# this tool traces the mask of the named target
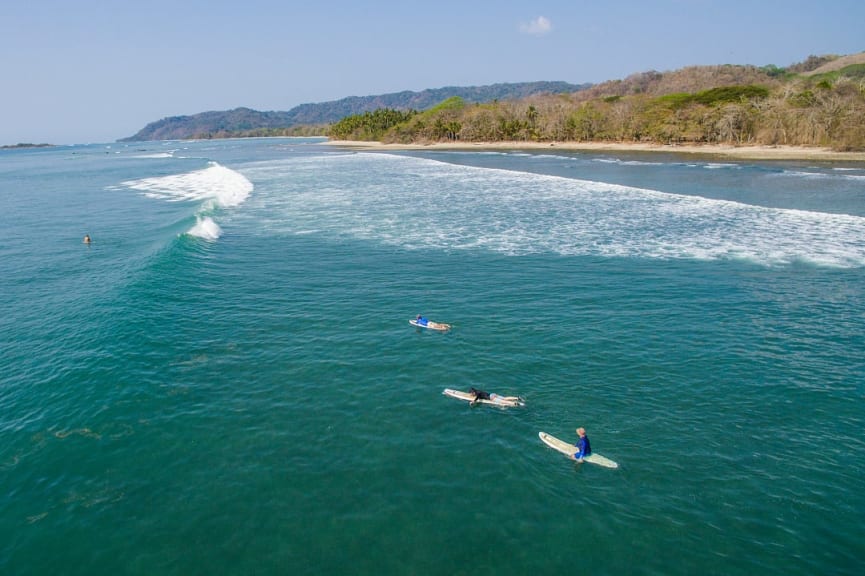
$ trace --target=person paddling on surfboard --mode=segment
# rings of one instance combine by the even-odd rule
[[[515,396],[502,396],[494,393],[490,393],[471,387],[468,393],[474,395],[474,399],[469,404],[475,405],[481,400],[487,400],[495,403],[516,404],[522,402],[522,398]]]
[[[581,461],[585,457],[591,455],[592,451],[589,439],[584,428],[580,427],[575,430],[579,437],[577,445],[578,451],[573,456],[573,460]]]
[[[419,327],[424,327],[435,330],[444,331],[451,329],[451,324],[442,323],[438,322],[430,321],[425,317],[420,314],[418,314],[416,318],[412,321],[409,322]]]

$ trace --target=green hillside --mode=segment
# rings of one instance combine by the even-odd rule
[[[823,146],[840,151],[865,151],[865,54],[849,56],[811,56],[807,61],[784,68],[772,65],[760,67],[735,65],[696,66],[668,72],[650,71],[607,82],[574,93],[533,95],[520,100],[474,103],[462,101],[414,115],[382,131],[374,116],[346,118],[330,127],[333,138],[365,140],[373,133],[376,140],[395,143],[531,141],[536,142],[638,142],[669,144],[705,144]]]
[[[576,85],[563,82],[529,82],[467,87],[448,87],[417,92],[406,91],[388,94],[362,97],[349,97],[329,102],[301,105],[284,112],[275,111],[262,112],[246,108],[239,108],[227,111],[214,111],[185,116],[173,116],[150,123],[136,134],[120,141],[172,140],[177,139],[212,138],[235,136],[281,136],[323,134],[329,124],[336,122],[347,116],[369,112],[384,108],[399,110],[425,110],[448,98],[457,96],[468,102],[482,103],[491,101],[520,99],[541,93],[571,93],[585,88],[590,85]]]

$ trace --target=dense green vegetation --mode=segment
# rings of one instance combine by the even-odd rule
[[[440,105],[420,113],[411,113],[406,119],[385,128],[374,114],[347,117],[334,126],[352,126],[351,132],[331,130],[330,137],[380,140],[385,142],[420,143],[460,140],[467,142],[526,141],[546,142],[583,141],[677,143],[704,143],[827,146],[840,151],[865,150],[865,63],[859,62],[833,69],[832,64],[838,57],[813,57],[790,68],[741,66],[692,67],[668,73],[646,72],[574,93],[537,95],[521,99],[469,104],[458,98],[446,100]],[[387,117],[396,111],[381,112]]]
[[[657,98],[655,103],[668,105],[672,109],[681,109],[693,104],[697,104],[705,106],[713,106],[726,103],[745,101],[751,99],[764,99],[768,97],[769,91],[766,87],[750,85],[746,86],[729,86],[714,88],[695,93],[681,93],[671,94]]]
[[[185,138],[194,139],[244,138],[279,137],[310,137],[323,136],[327,133],[328,125],[302,125],[282,128],[252,128],[244,130],[230,130],[226,129],[215,131],[205,131],[193,133]]]
[[[374,141],[383,137],[390,129],[399,124],[409,120],[417,113],[411,110],[406,112],[385,108],[366,113],[349,116],[332,125],[329,131],[330,136],[337,139],[345,139],[365,141]]]
[[[822,81],[826,81],[830,83],[834,82],[842,78],[855,79],[861,80],[865,78],[865,64],[855,64],[853,65],[846,66],[838,70],[828,72],[811,76],[811,80]]]

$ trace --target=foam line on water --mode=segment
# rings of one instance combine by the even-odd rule
[[[278,193],[262,195],[262,210],[256,211],[262,231],[293,233],[317,229],[322,234],[352,237],[403,246],[410,249],[485,250],[514,255],[549,252],[565,255],[708,260],[741,259],[764,265],[787,265],[800,261],[822,266],[865,267],[865,217],[756,206],[730,201],[667,193],[655,190],[493,168],[481,168],[397,155],[361,153],[355,155],[306,158],[255,166],[256,181],[270,181]]]
[[[781,173],[780,176],[809,179],[836,179],[854,181],[861,181],[865,180],[865,174],[850,174],[837,169],[832,173],[828,173],[815,171],[795,170],[787,170]]]
[[[174,156],[172,152],[158,152],[154,153],[144,154],[133,156],[133,158],[144,159],[156,159],[173,158]]]

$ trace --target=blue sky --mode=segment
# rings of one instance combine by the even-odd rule
[[[110,142],[133,134],[148,123],[165,117],[246,106],[258,110],[288,110],[299,104],[406,90],[541,80],[596,83],[648,70],[667,71],[691,65],[726,64],[789,65],[813,55],[847,54],[865,51],[865,3],[861,0],[537,0],[341,1],[248,0],[227,2],[220,0],[76,0],[7,0],[0,5],[0,144]]]

